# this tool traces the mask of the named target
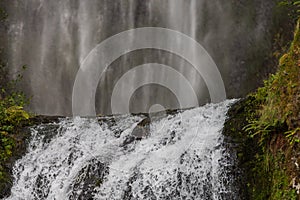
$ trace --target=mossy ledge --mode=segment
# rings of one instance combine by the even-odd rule
[[[264,82],[264,86],[260,88],[254,93],[249,95],[232,106],[228,112],[228,118],[225,123],[223,133],[226,139],[235,145],[233,147],[237,155],[239,168],[242,170],[243,176],[240,186],[243,199],[268,200],[295,200],[300,199],[300,148],[299,144],[300,140],[300,40],[299,19],[296,29],[293,41],[289,50],[280,60],[277,72]]]

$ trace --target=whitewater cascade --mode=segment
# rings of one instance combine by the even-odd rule
[[[218,104],[209,104],[201,107],[183,111],[178,111],[160,116],[151,117],[151,122],[149,126],[149,134],[144,138],[128,140],[132,135],[138,123],[144,119],[146,115],[123,115],[112,117],[62,119],[57,123],[39,125],[32,128],[32,135],[27,154],[16,163],[13,171],[15,180],[11,192],[11,196],[6,200],[29,199],[110,199],[204,199],[239,199],[232,184],[234,179],[228,174],[228,170],[234,163],[234,158],[228,152],[223,144],[224,139],[221,133],[228,108],[235,100],[228,100]]]

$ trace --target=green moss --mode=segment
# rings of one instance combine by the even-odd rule
[[[228,113],[229,117],[225,124],[223,132],[226,135],[230,137],[230,138],[236,146],[234,147],[237,154],[239,168],[244,171],[244,177],[240,184],[241,188],[241,194],[244,199],[250,199],[261,200],[274,199],[290,200],[297,199],[297,195],[295,189],[292,188],[291,181],[292,179],[291,172],[296,171],[295,166],[291,159],[297,151],[290,145],[287,138],[282,134],[274,134],[266,140],[269,142],[260,143],[260,136],[258,135],[253,136],[248,130],[243,127],[250,123],[248,122],[260,117],[255,113],[260,106],[259,101],[251,95],[240,101],[231,108]]]
[[[271,75],[269,79],[264,82],[264,87],[258,89],[256,93],[252,95],[256,103],[256,107],[252,116],[256,116],[249,121],[244,130],[258,142],[261,150],[256,155],[256,159],[252,160],[251,167],[252,179],[249,180],[248,188],[249,187],[252,199],[297,199],[297,193],[292,187],[291,182],[292,178],[299,175],[292,160],[298,157],[299,148],[293,144],[299,140],[300,132],[300,41],[299,21],[295,33],[294,40],[288,52],[280,60],[277,74]]]
[[[287,200],[297,200],[297,195],[296,190],[291,187],[290,178],[286,168],[288,165],[284,153],[280,151],[274,154],[268,150],[263,153],[257,156],[257,158],[253,161],[255,162],[251,172],[253,175],[253,179],[248,185],[251,195],[251,199],[260,200],[267,200],[265,199],[274,200],[280,200],[278,199]]]
[[[300,37],[299,22],[298,22],[292,44],[288,51],[280,60],[277,72],[264,82],[264,86],[258,89],[255,93],[251,94],[246,98],[240,101],[231,108],[228,113],[229,117],[222,132],[237,144],[236,149],[239,166],[244,172],[245,177],[241,185],[245,199],[274,200],[288,200],[299,199],[296,191],[293,187],[292,180],[295,180],[298,184],[300,175],[294,161],[300,162],[299,152],[300,148],[298,144],[300,141]]]
[[[257,134],[261,136],[262,142],[271,134],[279,131],[289,136],[295,136],[300,134],[300,115],[299,117],[300,109],[300,49],[299,22],[295,34],[295,38],[288,53],[282,56],[279,63],[279,67],[277,73],[273,75],[271,75],[269,79],[265,81],[264,87],[258,89],[258,90],[253,96],[260,105],[259,109],[257,109],[258,118],[250,122],[247,128],[253,135]]]

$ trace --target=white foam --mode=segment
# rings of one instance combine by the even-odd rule
[[[122,116],[117,118],[113,126],[104,123],[100,123],[95,119],[85,119],[79,118],[63,120],[58,124],[59,128],[56,135],[47,142],[46,135],[41,133],[50,125],[39,126],[32,130],[32,138],[27,154],[17,162],[14,168],[14,182],[11,195],[8,199],[68,199],[77,175],[80,171],[90,160],[95,159],[108,164],[109,172],[101,186],[96,188],[95,199],[122,199],[129,188],[132,199],[150,199],[151,195],[157,199],[165,199],[170,196],[174,199],[202,199],[208,194],[214,199],[220,199],[220,192],[228,192],[220,177],[222,168],[220,161],[223,152],[220,146],[222,142],[222,136],[221,132],[228,107],[234,100],[229,100],[219,104],[210,104],[203,107],[185,111],[180,114],[172,115],[151,123],[151,134],[148,138],[128,144],[125,148],[120,146],[126,137],[130,134],[137,123],[144,118],[137,116]],[[120,137],[115,137],[114,132],[123,131]]]

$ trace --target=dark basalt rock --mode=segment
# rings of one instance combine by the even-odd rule
[[[69,198],[71,200],[85,200],[94,199],[95,188],[100,187],[104,180],[106,175],[109,173],[109,169],[106,164],[105,164],[101,162],[96,159],[93,159],[85,166],[81,169],[77,176],[73,185],[72,192]]]
[[[248,123],[247,119],[249,118],[249,115],[253,113],[253,109],[255,109],[255,102],[253,97],[249,96],[240,100],[231,106],[227,113],[227,118],[224,125],[222,132],[224,136],[224,142],[223,144],[228,152],[228,155],[235,156],[235,162],[234,167],[227,169],[228,174],[235,179],[233,185],[235,186],[234,190],[239,194],[240,199],[250,199],[247,183],[248,183],[251,176],[252,176],[251,171],[252,168],[251,163],[255,159],[255,155],[259,152],[259,146],[256,140],[248,136],[244,128]]]
[[[132,134],[130,134],[138,140],[148,137],[150,134],[150,126],[151,120],[148,118],[143,119],[141,122],[139,122],[132,132]]]
[[[150,134],[150,125],[151,121],[149,117],[145,118],[137,124],[135,128],[133,130],[131,134],[132,135],[127,136],[121,146],[122,147],[127,147],[125,146],[137,140],[138,141],[144,139],[142,138],[147,138]]]
[[[122,147],[124,147],[129,144],[135,141],[138,141],[148,137],[150,134],[150,125],[152,121],[160,120],[161,119],[167,115],[175,115],[184,111],[188,109],[176,109],[172,110],[168,109],[169,110],[152,113],[148,113],[132,114],[135,115],[143,115],[147,117],[143,119],[143,120],[139,122],[133,130],[131,134],[132,135],[127,136],[121,146]],[[176,133],[172,132],[170,137],[175,137],[171,135],[173,135]]]
[[[58,123],[61,118],[66,118],[62,116],[49,116],[37,115],[39,116],[35,116],[30,119],[30,123],[33,125],[43,124],[50,123]]]

